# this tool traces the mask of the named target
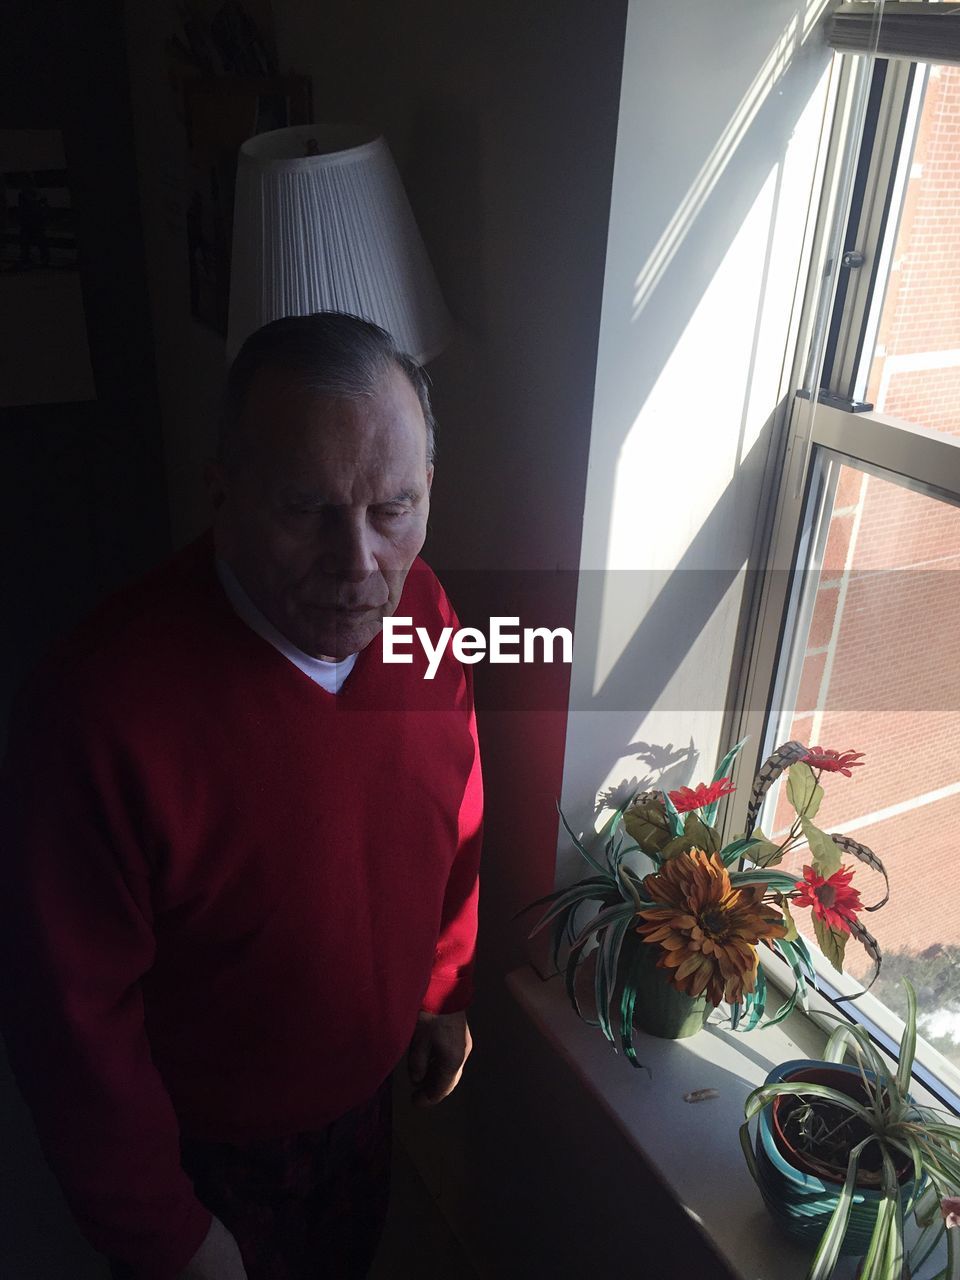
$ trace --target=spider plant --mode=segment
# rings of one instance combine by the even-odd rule
[[[835,1202],[808,1272],[807,1280],[827,1280],[834,1273],[856,1204],[861,1217],[876,1214],[871,1224],[867,1217],[867,1245],[859,1274],[863,1280],[901,1280],[905,1263],[909,1274],[915,1274],[937,1248],[946,1230],[940,1204],[960,1190],[960,1121],[951,1113],[914,1102],[909,1093],[916,1046],[916,997],[913,985],[904,979],[909,1007],[895,1067],[891,1069],[863,1029],[842,1019],[828,1040],[822,1063],[840,1065],[849,1049],[858,1069],[863,1101],[858,1101],[831,1085],[802,1080],[802,1070],[785,1079],[756,1088],[747,1098],[740,1139],[750,1172],[769,1200],[772,1184],[766,1182],[750,1137],[750,1121],[780,1097],[802,1098],[806,1122],[819,1106],[831,1115],[827,1153],[835,1154],[837,1133],[836,1116],[845,1114],[858,1123],[856,1135],[849,1140],[843,1153],[846,1166],[842,1185],[836,1183]],[[947,1262],[935,1280],[960,1280],[960,1231],[947,1231]],[[861,1165],[872,1148],[874,1165],[879,1164],[879,1191],[865,1193]],[[922,1232],[907,1257],[904,1242],[904,1220],[912,1212]]]

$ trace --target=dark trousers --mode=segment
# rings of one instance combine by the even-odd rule
[[[182,1166],[192,1179],[199,1199],[222,1221],[236,1239],[250,1280],[364,1280],[380,1242],[388,1202],[391,1146],[392,1082],[390,1077],[373,1098],[323,1129],[278,1140],[258,1140],[239,1145],[184,1138],[181,1143]],[[111,1262],[112,1280],[135,1280],[135,1273],[123,1263]]]

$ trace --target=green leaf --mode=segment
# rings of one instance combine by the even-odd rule
[[[753,837],[740,836],[720,850],[720,856],[725,866],[729,867],[736,862],[754,845],[758,843]]]
[[[614,836],[626,810],[632,802],[632,797],[628,797],[613,812],[603,825],[597,834],[599,840],[606,840],[608,844]]]
[[[601,882],[597,877],[580,882],[570,888],[550,895],[546,898],[530,904],[524,910],[540,905],[553,898],[553,903],[532,928],[528,936],[531,937],[570,907],[589,901],[605,902],[609,883]]]
[[[790,965],[795,981],[795,989],[791,996],[772,1019],[774,1024],[784,1019],[799,1000],[802,1008],[807,1009],[807,986],[808,982],[816,988],[817,980],[806,943],[802,937],[798,937],[795,941],[791,942],[785,939],[777,939],[774,943],[774,950]]]
[[[725,866],[729,867],[743,856],[747,855],[751,863],[761,867],[774,865],[780,861],[783,855],[779,847],[768,840],[759,829],[755,835],[738,837],[719,851]]]
[[[748,739],[744,738],[737,743],[734,747],[729,750],[720,762],[711,781],[716,782],[722,778],[728,776],[730,766]]]
[[[589,1025],[598,1027],[596,1020],[590,1018],[582,1012],[576,990],[576,983],[577,969],[584,959],[583,950],[590,938],[583,938],[572,945],[568,954],[564,972],[565,985],[568,998],[576,1015]]]
[[[629,867],[618,864],[618,882],[624,901],[633,904],[634,910],[638,910],[643,906],[651,905],[642,897],[643,881],[631,871]]]
[[[902,1142],[896,1139],[890,1139],[893,1146],[909,1155],[913,1165],[913,1188],[909,1202],[905,1207],[905,1214],[913,1211],[924,1183],[923,1153],[919,1142],[915,1136],[908,1132]]]
[[[846,941],[848,936],[845,932],[831,928],[815,914],[813,920],[817,942],[822,952],[838,972],[843,972],[843,963]]]
[[[648,854],[660,854],[663,846],[672,836],[672,828],[669,823],[661,800],[641,803],[636,802],[624,812],[623,825],[630,837],[635,841],[642,851]]]
[[[689,852],[692,848],[694,842],[681,834],[680,836],[673,838],[666,843],[660,851],[662,862],[666,862],[684,852]]]
[[[755,1182],[759,1185],[759,1173],[754,1149],[750,1133],[749,1121],[745,1121],[740,1127],[739,1132],[740,1142],[748,1169]]]
[[[682,835],[683,831],[683,822],[676,808],[669,795],[666,791],[661,791],[665,811],[670,828],[674,837]]]
[[[848,1046],[854,1049],[854,1056],[864,1061],[868,1069],[876,1076],[884,1091],[892,1096],[893,1082],[886,1062],[862,1027],[855,1025],[844,1019],[834,1030],[828,1039],[823,1055],[823,1061],[828,1062],[843,1063]]]
[[[798,1001],[801,991],[800,985],[796,984],[793,991],[774,1014],[764,1024],[765,1027],[774,1026],[785,1020],[793,1011]]]
[[[626,1056],[634,1067],[650,1070],[638,1060],[633,1041],[633,1015],[638,992],[638,983],[645,970],[647,961],[641,949],[648,944],[642,942],[636,945],[628,964],[621,997],[620,1015],[621,1021],[621,1042]]]
[[[575,1012],[583,1021],[592,1026],[603,1026],[601,1013],[601,1022],[588,1017],[582,1012],[576,991],[576,971],[585,958],[584,949],[596,935],[598,941],[603,941],[602,931],[608,926],[624,916],[624,906],[621,902],[614,906],[606,908],[595,916],[590,921],[572,941],[565,966],[565,983],[568,997]],[[598,978],[595,972],[595,993],[597,989],[597,983],[603,981],[602,977]],[[597,967],[601,966],[601,955],[596,956]]]
[[[881,1196],[874,1228],[869,1247],[863,1261],[861,1276],[863,1280],[896,1280],[901,1275],[903,1262],[902,1222],[900,1208],[900,1192],[893,1163],[886,1149],[881,1145],[883,1161]]]
[[[816,987],[816,972],[808,946],[804,938],[800,937],[793,945],[800,958],[810,982]]]
[[[513,917],[515,919],[538,906],[558,902],[563,895],[577,895],[584,886],[601,886],[605,889],[611,882],[610,877],[605,875],[586,878],[577,882],[573,885],[559,888],[544,896],[527,904]],[[603,897],[602,891],[594,896]],[[589,895],[583,894],[584,899]]]
[[[826,879],[840,870],[842,857],[841,850],[831,837],[817,827],[806,818],[801,818],[801,827],[803,834],[809,845],[814,869]]]
[[[831,1086],[797,1080],[776,1082],[758,1087],[749,1094],[745,1102],[745,1119],[751,1119],[769,1102],[778,1096],[792,1096],[813,1097],[833,1103],[841,1109],[857,1116],[872,1129],[874,1118],[872,1112],[867,1108]]]
[[[717,852],[719,848],[719,837],[717,831],[702,820],[696,811],[689,811],[684,820],[684,838],[692,841],[692,847],[696,847],[708,853]]]
[[[755,828],[754,835],[757,841],[756,847],[751,850],[750,857],[757,866],[766,867],[778,865],[784,856],[784,852],[782,848],[765,836],[761,829]]]
[[[960,1276],[960,1241],[958,1237],[960,1233],[955,1229],[947,1231],[947,1244],[948,1258],[947,1263],[941,1274],[944,1280],[958,1280]]]
[[[898,1058],[896,1079],[898,1090],[905,1096],[910,1085],[917,1038],[917,1002],[915,989],[909,979],[904,978],[904,987],[907,995],[908,1007]]]
[[[787,790],[788,799],[799,815],[811,819],[815,817],[823,797],[823,788],[817,783],[811,767],[804,761],[799,761],[789,767],[788,773]]]
[[[598,872],[602,875],[607,874],[606,870],[588,851],[583,843],[574,833],[560,807],[559,803],[557,803],[557,809],[563,825],[578,851],[585,860]]]
[[[612,1042],[614,1038],[611,1014],[611,1005],[620,964],[620,956],[624,937],[633,917],[632,907],[627,907],[621,916],[615,917],[604,930],[595,975],[595,991],[598,1017],[605,1036]]]
[[[748,1014],[747,1025],[741,1029],[745,1031],[751,1031],[758,1025],[765,1011],[767,987],[764,969],[760,965],[757,974],[755,991],[747,994],[746,999]]]
[[[737,888],[749,885],[766,885],[772,893],[777,891],[788,893],[794,890],[797,884],[797,876],[773,869],[758,868],[730,873],[731,886]]]
[[[799,935],[797,927],[788,905],[789,901],[783,894],[777,896],[777,905],[783,915],[787,932],[783,940],[789,943],[794,942],[798,939]]]
[[[940,1211],[940,1197],[933,1183],[928,1185],[919,1196],[914,1211],[918,1225],[925,1227],[937,1222],[942,1222]]]
[[[915,1241],[908,1260],[909,1275],[919,1275],[926,1262],[940,1243],[946,1229],[938,1211],[936,1221],[924,1227],[921,1234]],[[940,1277],[944,1276],[945,1272],[941,1270]]]
[[[852,1149],[850,1153],[845,1180],[835,1207],[819,1244],[806,1280],[829,1280],[839,1257],[842,1244],[848,1228],[853,1201],[855,1185],[861,1154],[868,1143],[876,1139],[871,1135]]]
[[[554,923],[551,940],[551,953],[554,972],[559,973],[561,969],[561,954],[565,941],[568,946],[572,944],[579,931],[577,919],[582,903],[576,903],[566,909],[566,914]]]
[[[595,935],[599,935],[600,930],[622,918],[632,914],[632,909],[621,901],[606,907],[594,916],[590,920],[580,933],[574,940],[573,945],[586,944]]]

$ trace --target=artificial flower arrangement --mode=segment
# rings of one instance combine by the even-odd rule
[[[639,1067],[633,1044],[634,1025],[670,1038],[693,1033],[720,1002],[728,1002],[733,1030],[751,1030],[765,1017],[767,992],[757,947],[766,945],[790,964],[794,990],[765,1023],[769,1026],[786,1018],[816,978],[808,948],[796,928],[791,909],[811,909],[818,945],[839,971],[851,936],[865,948],[879,972],[880,949],[860,918],[862,912],[878,910],[887,900],[889,886],[883,864],[869,848],[843,835],[825,833],[813,823],[824,794],[820,779],[827,773],[851,776],[863,753],[834,751],[790,741],[779,747],[763,764],[751,790],[745,833],[722,847],[716,823],[721,800],[734,791],[728,772],[743,742],[726,753],[710,783],[671,791],[644,791],[619,808],[597,836],[603,855],[597,856],[574,834],[561,811],[563,825],[592,874],[529,905],[548,907],[530,935],[550,925],[554,968],[564,971],[568,996],[576,1012],[616,1043],[615,1022],[626,1057]],[[796,815],[785,839],[776,844],[755,826],[767,790],[787,771],[787,795]],[[865,908],[845,856],[879,871],[887,888],[881,901]],[[596,1020],[583,1015],[577,989],[578,971],[595,941],[593,988]],[[788,852],[805,844],[810,851],[802,880],[777,868]],[[653,863],[653,871],[643,876],[627,860],[641,853]],[[685,1002],[685,1010],[663,1010],[670,1000]]]

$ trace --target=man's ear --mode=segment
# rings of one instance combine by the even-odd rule
[[[427,467],[427,488],[428,494],[430,493],[435,469],[432,463]]]
[[[220,461],[214,458],[209,458],[204,464],[203,472],[205,484],[212,508],[215,512],[221,507],[226,498],[227,484],[222,465]]]

